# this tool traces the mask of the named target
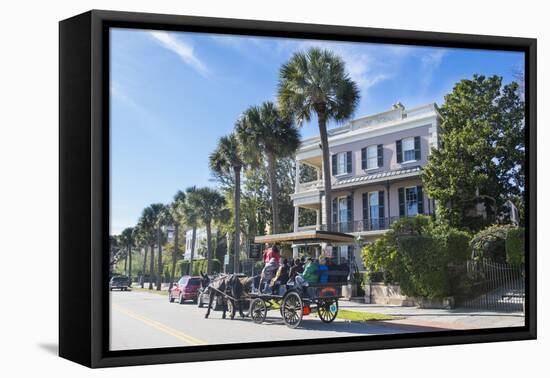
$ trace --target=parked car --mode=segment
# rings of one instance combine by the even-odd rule
[[[116,276],[112,277],[109,283],[109,288],[111,291],[117,289],[122,291],[126,291],[128,290],[130,285],[129,278],[125,276]]]
[[[174,283],[170,291],[168,296],[169,302],[173,302],[177,299],[180,304],[184,304],[184,301],[189,300],[193,301],[193,303],[197,303],[198,296],[198,292],[201,285],[201,280],[200,276],[182,276],[179,281]]]

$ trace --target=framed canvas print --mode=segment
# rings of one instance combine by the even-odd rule
[[[102,11],[95,10],[60,22],[60,356],[91,367],[100,367],[529,339],[536,338],[536,43],[534,39]]]

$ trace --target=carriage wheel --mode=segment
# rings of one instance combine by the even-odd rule
[[[294,328],[298,327],[301,322],[303,315],[303,305],[302,300],[299,295],[295,292],[291,292],[284,296],[282,303],[282,310],[283,320],[286,325],[290,328]]]
[[[263,299],[259,298],[255,298],[251,303],[249,313],[251,318],[254,322],[255,323],[260,324],[265,321],[267,313],[267,308],[266,303]]]
[[[329,299],[327,300],[323,300],[318,303],[318,307],[317,311],[321,321],[325,323],[329,323],[335,320],[337,316],[338,312],[338,301],[335,299]]]

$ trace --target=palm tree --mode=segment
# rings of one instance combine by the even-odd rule
[[[149,282],[149,290],[152,290],[152,280],[154,272],[154,249],[155,239],[154,235],[156,219],[156,215],[154,209],[150,206],[143,209],[142,214],[139,220],[139,227],[144,241],[146,245],[145,250],[143,265],[143,275],[145,275],[147,258],[147,244],[150,249],[150,259]],[[140,287],[144,288],[144,279]]]
[[[197,213],[195,208],[189,203],[189,198],[192,193],[196,191],[196,187],[193,186],[186,189],[186,194],[187,198],[183,205],[182,211],[184,216],[184,222],[187,226],[192,228],[191,249],[188,270],[187,274],[192,276],[193,272],[193,264],[195,248],[196,240],[196,233],[199,221],[199,217]]]
[[[278,89],[278,100],[282,110],[286,113],[294,115],[300,126],[305,121],[309,122],[313,112],[317,116],[321,142],[323,162],[323,173],[325,196],[325,214],[327,229],[331,230],[332,221],[331,210],[331,178],[327,129],[327,122],[331,120],[341,122],[349,118],[353,113],[359,101],[360,96],[357,84],[351,80],[345,69],[345,62],[331,51],[317,48],[312,48],[305,52],[296,52],[289,61],[281,67]]]
[[[211,236],[212,232],[212,222],[216,222],[223,218],[224,213],[225,199],[218,191],[207,187],[197,188],[188,195],[188,204],[196,210],[197,217],[206,228],[207,238],[207,272],[208,274],[212,273],[212,266],[211,262],[213,253]]]
[[[245,165],[244,150],[235,133],[221,137],[216,148],[211,154],[209,158],[209,164],[211,169],[215,172],[222,175],[229,175],[233,174],[234,178],[234,219],[235,225],[234,244],[235,248],[234,261],[234,273],[238,273],[239,269],[240,233],[240,195],[241,171]]]
[[[185,200],[186,196],[184,192],[179,191],[175,194],[173,202],[169,206],[169,211],[173,222],[174,228],[174,246],[172,254],[172,262],[170,278],[170,282],[169,291],[172,287],[175,275],[177,257],[179,254],[179,227],[184,219],[184,215],[183,211],[185,204]]]
[[[170,223],[169,214],[165,205],[160,203],[150,205],[154,213],[154,223],[156,231],[156,236],[158,249],[157,262],[156,290],[161,290],[163,270],[162,251],[162,247],[164,240],[163,236],[162,227],[169,223]],[[154,263],[153,254],[151,256],[151,272],[154,268]],[[152,288],[152,284],[150,284],[150,288]]]
[[[141,273],[139,277],[139,284],[143,289],[144,285],[144,278],[147,258],[148,246],[147,236],[140,218],[137,224],[134,229],[134,239],[136,247],[142,251],[143,256],[143,260]]]
[[[123,245],[126,249],[125,271],[129,279],[131,286],[132,278],[132,249],[134,245],[134,228],[130,227],[124,229],[121,233],[121,241]],[[127,270],[126,268],[127,265]]]
[[[260,106],[250,107],[244,114],[237,124],[237,133],[239,137],[246,149],[253,152],[256,157],[260,158],[264,158],[267,163],[267,171],[270,189],[272,206],[272,233],[276,234],[280,232],[279,210],[278,193],[279,193],[276,174],[277,164],[277,159],[284,158],[291,156],[295,153],[300,143],[300,135],[298,130],[294,124],[291,117],[283,116],[272,102],[265,102]]]

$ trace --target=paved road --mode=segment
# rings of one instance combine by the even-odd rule
[[[260,325],[255,324],[248,319],[241,319],[237,317],[233,320],[221,318],[221,312],[212,311],[209,319],[204,319],[205,309],[192,304],[169,303],[165,296],[143,292],[111,292],[111,337],[110,342],[111,350],[116,350],[214,344],[321,338],[413,332],[427,330],[423,328],[403,327],[387,322],[376,322],[362,323],[337,320],[330,324],[322,323],[315,315],[306,316],[298,329],[290,329],[284,325],[277,311],[270,311],[266,322]]]

